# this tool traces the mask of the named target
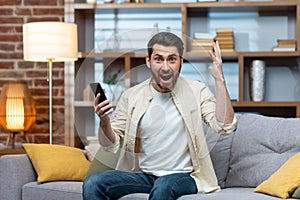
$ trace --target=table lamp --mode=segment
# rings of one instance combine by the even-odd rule
[[[15,139],[15,135],[20,132],[21,136],[25,136],[26,142],[30,142],[28,137],[26,133],[36,121],[36,111],[34,103],[26,83],[24,82],[10,82],[3,85],[2,91],[0,97],[0,124],[5,130],[10,131],[10,133],[7,138],[6,145],[7,149],[12,135],[12,148],[14,148]]]
[[[52,63],[55,62],[76,61],[78,57],[77,36],[77,25],[72,23],[60,22],[31,22],[23,25],[23,52],[25,61],[40,62],[48,62],[48,70],[49,92],[49,143],[52,144],[52,90]]]

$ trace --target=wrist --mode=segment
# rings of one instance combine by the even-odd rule
[[[108,117],[103,117],[105,118],[101,118],[100,121],[100,125],[101,127],[105,127],[109,125],[110,123],[110,118]]]

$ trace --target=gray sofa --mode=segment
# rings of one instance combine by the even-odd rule
[[[287,119],[271,117],[267,117],[255,114],[244,114],[237,115],[238,121],[237,129],[233,134],[225,136],[220,136],[205,126],[208,145],[211,150],[210,152],[214,167],[218,178],[219,184],[222,188],[221,192],[183,196],[179,200],[231,200],[235,199],[246,200],[275,200],[279,198],[259,193],[254,193],[253,189],[277,170],[285,162],[293,155],[300,151],[300,119],[291,118]],[[30,200],[40,200],[44,199],[51,200],[71,200],[82,199],[81,195],[82,189],[81,190],[82,182],[68,181],[52,182],[40,184],[36,183],[36,174],[27,155],[8,155],[0,157],[0,200],[13,200],[17,199]],[[121,198],[122,200],[135,199],[147,199],[148,194],[132,194]]]

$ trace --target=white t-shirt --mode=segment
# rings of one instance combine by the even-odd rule
[[[153,98],[148,108],[140,122],[139,131],[141,139],[139,158],[139,166],[142,171],[159,176],[175,173],[184,172],[191,172],[193,168],[192,166],[191,159],[188,147],[187,136],[184,123],[181,116],[174,103],[170,93],[161,93],[157,91],[152,87]]]

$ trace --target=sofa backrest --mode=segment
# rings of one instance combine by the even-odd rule
[[[290,118],[268,117],[256,114],[242,114],[239,118],[236,130],[233,137],[230,157],[229,166],[229,170],[225,182],[225,187],[255,187],[268,178],[276,171],[292,156],[300,151],[300,118]]]
[[[210,128],[204,123],[203,124],[204,130],[205,132],[206,140],[212,162],[218,181],[219,186],[224,187],[227,174],[229,169],[229,165],[231,150],[232,142],[235,132],[232,133],[228,135],[221,135],[217,133]],[[241,115],[236,115],[237,121],[239,120],[240,116]]]

